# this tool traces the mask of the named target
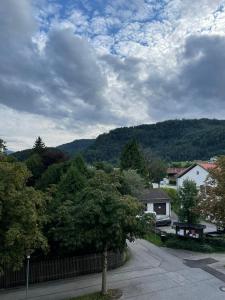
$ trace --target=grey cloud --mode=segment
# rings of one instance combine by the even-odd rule
[[[91,124],[95,122],[104,122],[108,123],[118,122],[117,117],[111,111],[108,103],[104,96],[104,91],[107,86],[107,80],[98,63],[98,59],[93,49],[87,41],[74,35],[72,29],[67,29],[53,28],[48,32],[46,45],[44,49],[44,53],[39,53],[32,42],[32,37],[38,33],[38,24],[34,17],[35,11],[31,5],[32,1],[24,0],[19,1],[15,0],[3,1],[0,8],[0,21],[1,29],[0,38],[5,42],[0,45],[0,103],[19,111],[33,113],[46,116],[53,119],[61,117],[61,123],[65,118],[65,124],[71,126],[75,125],[79,121],[87,122]]]
[[[163,76],[153,72],[145,83],[145,88],[152,90],[152,96],[148,98],[149,104],[149,114],[156,119],[165,119],[177,117],[199,117],[200,115],[206,117],[222,117],[225,111],[225,36],[202,35],[200,36],[190,36],[186,41],[183,54],[179,57],[177,69]]]

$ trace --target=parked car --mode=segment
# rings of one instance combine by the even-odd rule
[[[156,226],[170,226],[171,224],[171,220],[169,216],[156,216]]]

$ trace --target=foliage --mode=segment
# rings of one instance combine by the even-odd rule
[[[206,253],[219,252],[224,252],[225,250],[225,239],[223,236],[219,238],[213,238],[207,237],[203,239],[200,239],[202,240],[185,237],[179,237],[174,234],[166,234],[166,241],[162,242],[159,234],[156,234],[152,232],[151,232],[145,236],[145,239],[154,244],[158,246],[165,246],[169,248],[188,250],[193,251]]]
[[[163,189],[167,194],[172,201],[171,203],[171,207],[173,211],[177,214],[178,214],[180,206],[179,204],[178,193],[177,195],[177,190],[173,188],[163,188]]]
[[[39,136],[35,141],[33,148],[34,153],[36,153],[40,154],[44,152],[46,148],[46,147],[41,137]]]
[[[210,245],[206,243],[203,241],[201,241],[193,239],[189,239],[181,238],[174,236],[170,236],[166,241],[164,245],[169,248],[181,249],[199,252],[203,252],[210,253],[214,252],[214,248]]]
[[[123,194],[129,194],[135,197],[138,197],[144,189],[146,185],[145,180],[138,174],[136,170],[134,170],[128,169],[130,170],[125,170],[122,172],[123,184]]]
[[[69,154],[70,158],[71,157],[80,153],[86,149],[90,146],[92,145],[95,140],[93,139],[82,139],[78,140],[74,140],[74,141],[69,143],[63,144],[56,148],[64,152]]]
[[[41,186],[41,182],[43,182],[42,176],[48,168],[50,166],[56,164],[60,164],[66,161],[67,161],[68,158],[64,153],[57,149],[51,148],[40,148],[42,147],[41,145],[39,150],[36,151],[30,152],[29,151],[30,155],[25,162],[28,168],[31,172],[32,176],[29,181],[29,185],[36,186],[34,185]],[[51,169],[44,177],[53,173],[53,169],[55,172],[57,168],[56,166],[55,168]]]
[[[179,206],[180,208],[178,212],[179,220],[182,222],[188,223],[195,224],[198,222],[199,218],[199,213],[196,208],[197,208],[199,199],[198,197],[198,193],[195,182],[190,180],[185,180],[182,187],[178,190],[178,200]]]
[[[45,212],[46,198],[44,194],[30,187],[26,187],[26,183],[31,174],[26,167],[26,166],[20,163],[15,163],[1,162],[0,165],[0,268],[6,265],[16,268],[20,267],[23,261],[25,254],[28,249],[33,249],[31,251],[39,247],[46,248],[47,242],[42,233],[42,226],[45,219]]]
[[[105,162],[98,161],[100,162],[95,162],[94,164],[94,168],[95,166],[96,170],[102,170],[106,172],[107,173],[112,173],[114,169],[112,165],[112,164]]]
[[[148,233],[145,237],[146,240],[155,245],[160,247],[164,245],[159,235],[151,231],[151,232]]]
[[[120,166],[121,170],[126,170],[131,169],[135,170],[141,175],[146,178],[147,176],[147,171],[143,154],[139,148],[139,147],[136,141],[133,140],[128,143],[125,146],[122,152],[120,160]]]
[[[27,166],[27,168],[31,171],[32,175],[31,179],[30,177],[29,183],[30,185],[34,185],[36,181],[36,180],[40,178],[45,169],[45,167],[42,161],[42,158],[39,153],[35,153],[29,157],[25,162]]]
[[[63,174],[65,174],[67,170],[69,167],[69,163],[65,162],[63,163],[57,163],[50,165],[44,173],[42,173],[41,177],[38,181],[36,187],[42,190],[44,190],[50,187],[50,185],[55,184],[55,185],[59,183]]]
[[[151,151],[146,151],[145,154],[145,159],[149,176],[149,178],[151,182],[160,184],[160,181],[165,177],[167,173],[166,174],[167,167],[166,163],[159,158],[152,154]]]
[[[182,161],[207,160],[211,157],[217,155],[225,154],[225,120],[205,119],[200,119],[182,120],[172,120],[161,122],[155,124],[143,125],[128,128],[126,127],[115,129],[106,134],[99,135],[92,145],[83,151],[85,159],[90,162],[97,161],[107,161],[115,164],[118,163],[123,147],[131,140],[135,140],[138,142],[142,149],[150,149],[157,156],[167,161]]]
[[[216,223],[220,227],[225,227],[225,156],[221,156],[217,162],[217,168],[210,170],[210,176],[208,180],[206,189],[202,189],[200,197],[199,210],[202,216],[203,217],[210,220],[210,221]]]
[[[99,292],[95,293],[82,296],[76,297],[68,300],[107,300],[116,299],[111,297],[113,296],[110,295],[110,291],[106,294],[108,295],[101,295],[103,294]]]

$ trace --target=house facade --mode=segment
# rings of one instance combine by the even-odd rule
[[[178,175],[176,181],[177,189],[181,188],[182,187],[185,180],[191,180],[195,182],[197,187],[198,188],[199,188],[204,185],[209,175],[209,170],[215,168],[216,166],[215,164],[211,163],[196,163],[194,164],[179,174]]]
[[[153,188],[155,189],[145,189],[141,195],[140,195],[139,199],[145,206],[145,211],[149,213],[155,213],[156,215],[157,216],[162,217],[171,217],[171,200],[168,196],[162,189],[158,188]]]

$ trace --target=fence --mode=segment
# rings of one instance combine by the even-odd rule
[[[70,257],[58,258],[49,260],[45,260],[37,262],[30,262],[30,271],[29,284],[38,283],[52,280],[63,279],[73,277],[80,275],[101,272],[102,268],[102,259],[101,254],[90,254],[92,255]],[[18,271],[7,270],[9,269],[4,270],[4,274],[0,276],[0,289],[6,288],[17,287],[15,286],[25,285],[26,281],[26,264]],[[116,252],[108,252],[108,269],[112,269],[120,266],[124,263],[125,259],[124,253]]]

